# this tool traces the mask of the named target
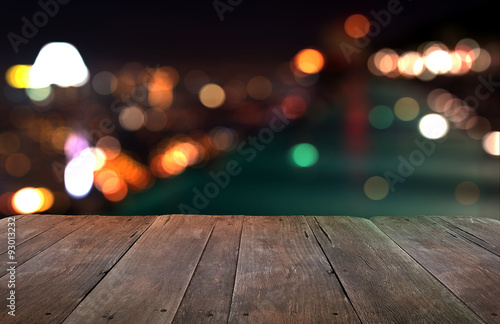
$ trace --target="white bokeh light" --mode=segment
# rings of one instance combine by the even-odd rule
[[[483,138],[482,142],[483,148],[485,151],[487,153],[494,156],[500,156],[500,132],[498,131],[494,131],[486,134]]]
[[[423,136],[429,139],[437,139],[441,138],[447,134],[449,127],[447,120],[442,116],[438,114],[430,114],[423,116],[419,123],[419,130],[422,135]]]
[[[29,77],[29,87],[34,88],[44,88],[54,84],[63,87],[76,86],[80,86],[86,83],[89,78],[89,73],[79,52],[74,46],[68,43],[60,42],[46,44],[40,51],[33,65],[30,70]]]
[[[71,160],[66,167],[64,173],[64,179],[66,191],[72,196],[78,198],[84,197],[88,194],[92,187],[94,179],[94,170],[96,166],[96,162],[94,156],[91,154],[82,154],[77,157]]]

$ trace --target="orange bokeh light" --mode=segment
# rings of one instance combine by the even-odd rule
[[[312,74],[317,73],[323,68],[324,64],[324,58],[322,54],[318,51],[313,49],[304,49],[297,54],[294,59],[294,63],[296,68],[300,71],[307,74]]]
[[[360,38],[365,37],[369,30],[370,24],[368,19],[363,15],[359,14],[355,14],[348,17],[345,22],[344,27],[346,33],[350,36],[354,38]]]

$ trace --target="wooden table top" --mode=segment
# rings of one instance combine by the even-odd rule
[[[97,216],[25,215],[0,220],[1,261],[0,284],[2,300],[1,323],[227,323],[500,323],[500,221],[481,218],[459,217],[376,217],[371,220],[351,217],[275,216],[187,216],[179,215],[122,217]],[[9,315],[9,303],[10,289],[15,291],[15,316]],[[15,227],[15,240],[8,243],[8,227]],[[14,289],[8,288],[10,282],[16,284]]]

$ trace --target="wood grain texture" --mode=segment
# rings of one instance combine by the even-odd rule
[[[500,257],[465,237],[460,229],[444,226],[433,217],[378,217],[371,220],[417,261],[444,284],[487,323],[500,323]]]
[[[62,217],[58,217],[57,220],[51,228],[34,236],[30,236],[29,239],[22,240],[21,243],[16,245],[15,254],[15,260],[19,266],[39,253],[65,237],[66,236],[86,224],[97,216],[66,216]],[[17,224],[16,229],[16,234],[23,232],[28,225],[30,227],[39,225],[39,221],[32,221],[32,225],[28,224]],[[0,268],[0,277],[7,273],[7,268]],[[6,251],[0,254],[0,260],[7,259]],[[27,218],[40,217],[38,216],[27,216]]]
[[[32,215],[27,215],[13,216],[16,220],[15,224],[16,232],[16,246],[38,235],[55,226],[55,225],[62,220],[60,215],[43,215],[36,214]],[[1,228],[6,228],[0,232],[0,242],[2,242],[0,248],[0,253],[4,253],[7,249],[6,244],[7,232],[6,227],[7,229],[8,218],[4,218],[0,224]],[[86,217],[84,216],[71,216],[74,217]]]
[[[457,234],[499,256],[500,256],[500,221],[492,219],[484,218],[460,217],[445,216],[441,217],[433,216],[435,217],[431,217],[432,220],[441,224],[452,230]]]
[[[229,323],[330,323],[359,323],[358,317],[353,310],[322,251],[318,245],[304,217],[299,216],[291,217],[254,217],[245,217],[241,240],[239,258]]]
[[[152,217],[98,217],[38,254],[17,268],[16,287],[16,296],[17,304],[15,317],[10,316],[5,312],[1,312],[0,323],[61,323],[64,319],[80,302],[91,289],[98,283],[149,225],[153,219]],[[0,287],[7,287],[8,275],[4,275],[0,280]]]
[[[239,247],[243,218],[242,216],[222,216],[216,218],[215,227],[205,249],[184,297],[175,316],[173,323],[226,323],[228,319],[235,278]]]
[[[85,324],[108,323],[132,324],[143,323],[170,323],[173,319],[213,229],[215,220],[211,217],[194,215],[190,216],[173,215],[158,217],[149,229],[134,245],[120,261],[70,315],[63,323]]]
[[[308,218],[309,223],[330,261],[358,315],[363,323],[483,323],[480,319],[445,287],[441,284],[372,223],[367,219],[348,217],[326,217]]]

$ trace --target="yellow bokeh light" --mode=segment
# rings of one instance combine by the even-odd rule
[[[204,106],[208,108],[217,108],[221,106],[225,101],[226,96],[224,90],[218,84],[210,83],[205,85],[200,89],[199,94],[199,99]]]
[[[23,214],[28,214],[33,213],[39,211],[44,204],[44,199],[43,194],[40,190],[30,187],[26,187],[16,192],[12,198],[12,206],[14,210],[18,213]]]
[[[379,176],[373,176],[366,180],[365,184],[364,185],[364,191],[367,197],[373,200],[380,200],[384,198],[388,195],[389,191],[389,185],[387,181],[383,178]]]
[[[11,87],[16,88],[29,88],[29,77],[31,65],[14,65],[8,69],[5,76],[7,82]]]
[[[318,51],[313,49],[304,49],[297,54],[294,59],[295,66],[302,72],[307,74],[311,74],[318,73],[323,68],[324,64],[324,58],[322,54]]]
[[[54,196],[52,192],[49,189],[41,187],[36,189],[42,196],[43,198],[43,202],[38,211],[41,212],[45,211],[52,207],[54,203]]]
[[[414,119],[418,116],[419,112],[419,105],[415,99],[408,97],[403,97],[398,100],[395,104],[394,109],[395,115],[401,120],[406,121],[410,121]]]

